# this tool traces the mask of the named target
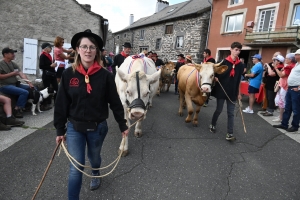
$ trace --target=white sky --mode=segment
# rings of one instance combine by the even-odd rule
[[[96,13],[100,15],[109,20],[109,29],[113,32],[119,31],[129,25],[129,18],[130,14],[134,14],[134,22],[141,18],[154,14],[157,0],[76,0],[81,4],[91,4],[91,11]],[[167,0],[169,3],[169,5],[173,5],[179,3],[187,1],[188,0]]]

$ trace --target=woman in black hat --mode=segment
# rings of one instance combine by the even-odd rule
[[[130,54],[132,46],[131,45],[129,42],[125,42],[122,46],[123,46],[123,51],[119,54],[115,56],[114,61],[112,67],[113,73],[115,77],[116,74],[116,67],[120,67],[121,65],[124,61]]]
[[[92,168],[100,168],[101,162],[100,154],[103,142],[108,131],[106,119],[108,118],[108,103],[113,113],[115,118],[118,123],[123,136],[128,135],[128,129],[124,115],[124,110],[118,95],[116,87],[112,74],[100,65],[101,61],[100,51],[103,46],[102,39],[97,35],[91,32],[81,32],[74,35],[71,41],[72,46],[75,50],[75,61],[71,67],[66,69],[62,76],[61,82],[57,96],[55,105],[54,118],[54,125],[57,131],[56,143],[66,139],[64,137],[65,132],[67,133],[66,140],[69,153],[81,164],[85,165],[85,150],[87,145],[87,154]],[[69,199],[79,199],[79,195],[82,183],[82,173],[78,171],[73,165],[70,165],[68,192]],[[91,191],[97,189],[100,185],[100,178],[91,178],[90,187]],[[92,175],[99,176],[99,170],[92,170]],[[78,168],[82,169],[76,164]]]
[[[57,63],[55,61],[53,64],[53,60],[50,54],[50,53],[52,50],[53,45],[52,45],[49,43],[44,43],[41,45],[42,51],[39,61],[39,68],[42,69],[43,73],[42,76],[42,80],[44,87],[45,88],[50,87],[51,84],[53,88],[57,93],[58,89],[58,85],[56,77],[55,68],[57,65]],[[49,96],[45,101],[43,101],[44,110],[46,110],[50,109],[51,99],[53,97]],[[56,94],[55,93],[54,96],[54,100],[56,96]]]

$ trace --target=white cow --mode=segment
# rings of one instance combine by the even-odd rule
[[[140,137],[142,134],[142,120],[146,118],[146,110],[152,106],[152,99],[156,94],[157,90],[159,86],[159,78],[161,74],[161,70],[157,71],[154,62],[150,59],[144,56],[144,54],[139,54],[141,55],[130,56],[125,59],[123,63],[120,67],[116,67],[116,75],[115,80],[119,96],[124,107],[125,117],[127,121],[127,125],[130,126],[130,120],[136,120],[143,119],[136,123],[134,134],[136,137]],[[127,155],[128,151],[128,136],[125,139],[125,147],[121,144],[119,148],[121,151],[124,148],[123,156]]]

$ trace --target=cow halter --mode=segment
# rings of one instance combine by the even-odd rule
[[[191,74],[196,70],[196,83],[198,87],[200,90],[201,92],[202,89],[200,88],[204,85],[207,85],[212,86],[212,84],[210,83],[205,82],[207,83],[203,83],[200,85],[199,71],[194,68],[189,74],[186,81],[187,84],[187,81]]]
[[[129,109],[130,107],[130,109],[139,107],[144,109],[144,110],[148,109],[148,107],[150,104],[149,100],[147,104],[148,105],[145,105],[141,98],[140,89],[139,73],[139,71],[137,71],[136,74],[137,90],[138,94],[138,98],[133,100],[131,103],[126,98],[126,103],[128,107]]]

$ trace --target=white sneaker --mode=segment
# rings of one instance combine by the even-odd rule
[[[251,111],[249,107],[248,107],[244,110],[242,111],[245,113],[253,114],[254,112],[252,109]]]
[[[276,118],[275,118],[271,121],[276,122],[281,122],[282,120],[278,117]]]
[[[243,112],[247,112],[249,110],[249,106],[247,107],[243,110]]]

